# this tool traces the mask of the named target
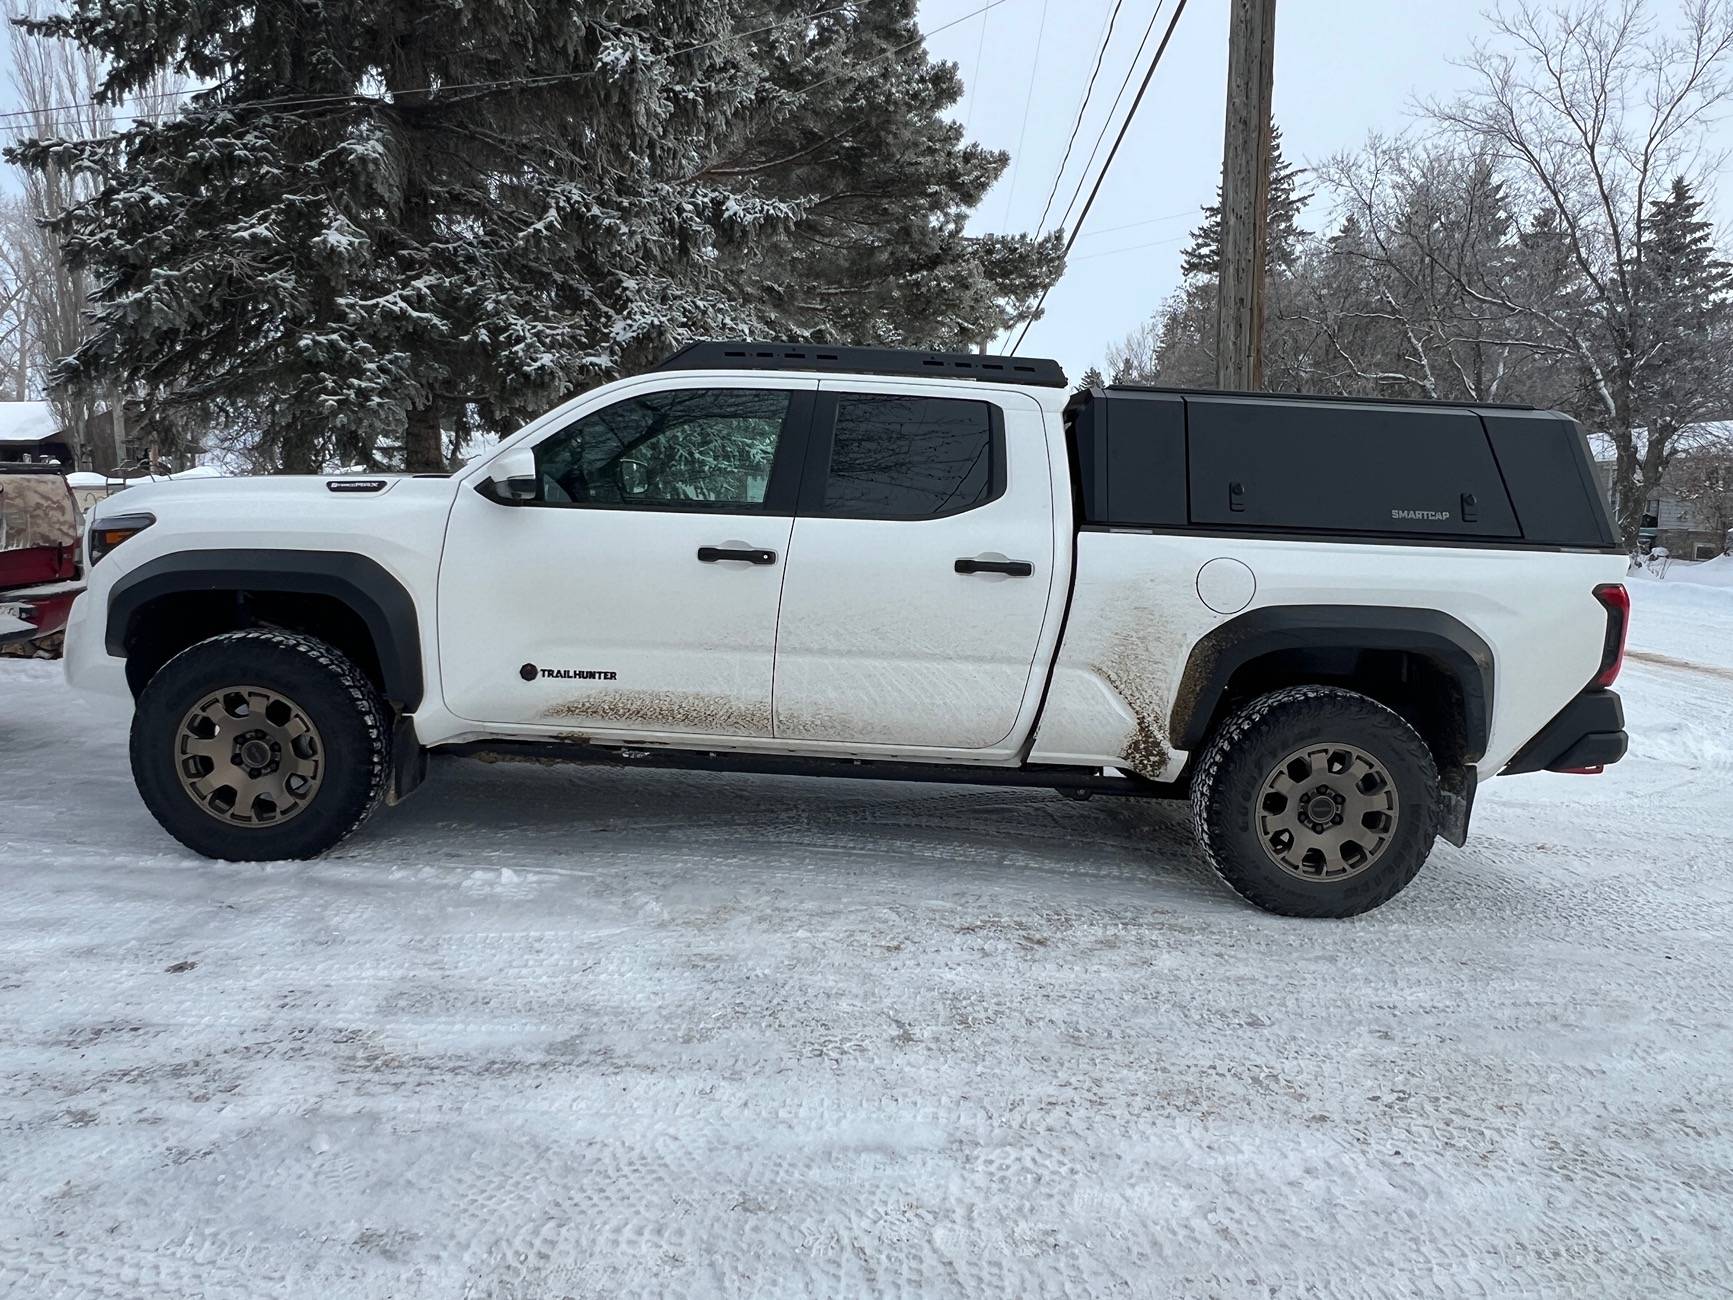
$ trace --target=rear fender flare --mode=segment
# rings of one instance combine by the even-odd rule
[[[1269,653],[1294,650],[1393,650],[1410,652],[1432,661],[1457,681],[1466,711],[1463,722],[1467,761],[1472,764],[1485,754],[1491,725],[1495,666],[1491,649],[1478,634],[1450,614],[1430,609],[1387,607],[1298,605],[1257,608],[1220,624],[1198,642],[1191,651],[1171,710],[1170,731],[1176,749],[1195,750],[1205,741],[1226,688],[1238,669]]]

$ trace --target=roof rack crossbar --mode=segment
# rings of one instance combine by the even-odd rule
[[[941,370],[947,378],[963,378],[1036,387],[1065,388],[1068,382],[1062,368],[1054,360],[886,348],[734,341],[701,341],[687,345],[661,362],[656,370],[777,369],[898,376],[925,376]]]

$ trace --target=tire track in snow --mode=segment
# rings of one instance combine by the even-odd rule
[[[779,1295],[1678,1296],[1723,1294],[1733,1200],[1733,976],[1726,954],[1733,830],[1712,738],[1733,719],[1733,699],[1713,678],[1640,663],[1625,688],[1638,752],[1602,779],[1532,776],[1487,784],[1468,849],[1442,847],[1411,890],[1381,911],[1347,924],[1295,924],[1248,911],[1207,884],[1179,816],[1141,805],[1008,793],[441,764],[424,794],[317,864],[234,866],[197,862],[165,843],[136,804],[102,728],[70,712],[51,669],[0,667],[0,757],[6,897],[0,945],[0,1294],[27,1296]],[[59,795],[74,777],[112,791],[68,826]]]

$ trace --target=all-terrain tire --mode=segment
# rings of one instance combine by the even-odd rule
[[[313,858],[329,850],[360,827],[380,803],[388,785],[391,758],[390,711],[373,684],[354,663],[329,644],[315,638],[278,629],[261,627],[222,634],[197,643],[173,657],[149,682],[138,699],[130,736],[130,759],[137,789],[159,824],[185,846],[209,858],[246,861]],[[320,778],[307,801],[291,816],[274,824],[238,825],[208,811],[183,782],[179,766],[182,722],[200,702],[232,687],[260,688],[291,701],[317,733]]]
[[[1214,869],[1230,888],[1261,909],[1286,916],[1344,918],[1370,911],[1391,899],[1413,879],[1432,850],[1440,820],[1440,778],[1429,746],[1400,715],[1368,697],[1339,687],[1303,686],[1274,691],[1252,701],[1222,725],[1205,748],[1196,767],[1190,794],[1196,838]],[[1352,746],[1380,765],[1397,793],[1399,812],[1382,851],[1363,869],[1339,879],[1304,877],[1278,864],[1259,829],[1260,800],[1268,796],[1270,778],[1291,754],[1312,744]]]

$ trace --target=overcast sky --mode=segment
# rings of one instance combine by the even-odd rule
[[[1021,350],[1027,355],[1059,357],[1073,378],[1155,310],[1179,282],[1179,253],[1201,205],[1211,202],[1220,177],[1229,0],[1191,0],[1073,254],[1072,262]],[[1482,4],[1466,0],[1279,0],[1274,108],[1290,161],[1316,160],[1361,143],[1370,131],[1394,134],[1408,126],[1414,101],[1465,89],[1469,74],[1452,65],[1487,28]],[[975,140],[1013,152],[1013,162],[975,216],[975,230],[1031,230],[1042,211],[1113,0],[1005,0],[989,12],[929,38],[934,56],[958,61],[967,90],[956,112]],[[1126,0],[1081,138],[1085,157],[1148,19],[1150,0]],[[922,25],[928,32],[978,8],[985,0],[922,0]],[[1074,185],[1080,159],[1075,155],[1055,206],[1062,208]],[[1733,146],[1733,128],[1722,124],[1723,147]],[[1153,45],[1175,0],[1166,0]],[[1659,11],[1673,8],[1666,0],[1651,0]]]

